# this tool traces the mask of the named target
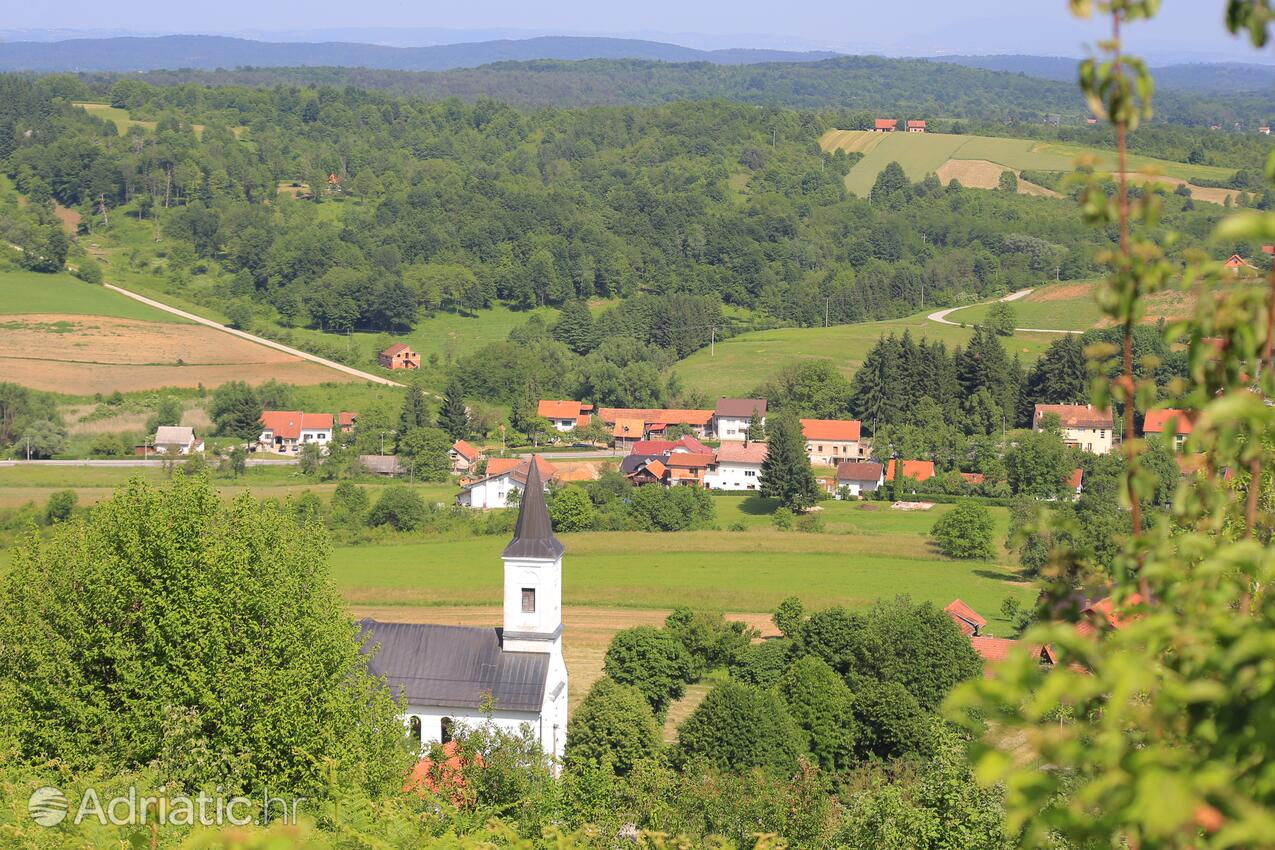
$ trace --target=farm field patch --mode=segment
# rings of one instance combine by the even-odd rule
[[[702,390],[708,397],[745,395],[786,366],[809,360],[829,360],[848,377],[857,371],[867,353],[881,336],[910,331],[915,339],[926,338],[945,342],[949,347],[966,344],[973,329],[942,325],[926,320],[927,311],[907,318],[833,326],[828,328],[786,328],[746,333],[717,342],[714,353],[701,348],[672,367],[686,386]],[[1025,362],[1031,362],[1043,352],[1055,335],[1048,334],[1019,334],[1006,343],[1009,354],[1019,353]]]
[[[41,390],[79,395],[176,387],[215,387],[232,379],[258,384],[270,379],[301,385],[332,381],[339,373],[301,358],[203,326],[96,316],[36,313],[0,320],[0,378]]]
[[[965,188],[998,189],[1001,174],[1008,169],[1001,165],[984,160],[964,160],[948,159],[936,172],[940,181],[945,185],[955,178]],[[1060,197],[1057,192],[1024,180],[1020,175],[1017,184],[1019,194],[1050,197]]]
[[[1091,282],[1050,284],[1036,289],[1031,294],[1012,302],[1016,326],[1081,331],[1109,324],[1094,301],[1095,283]],[[1191,315],[1197,297],[1193,292],[1176,289],[1169,289],[1144,297],[1145,321],[1153,322],[1163,319],[1170,322]],[[980,304],[957,310],[947,316],[949,321],[975,324],[984,320],[991,304]],[[1016,334],[1012,339],[1016,341],[1023,334]]]
[[[68,274],[47,274],[23,271],[1,271],[0,276],[0,316],[20,314],[64,314],[108,317],[174,324],[184,324],[185,320],[131,299],[103,287],[86,283]]]

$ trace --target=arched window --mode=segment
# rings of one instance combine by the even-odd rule
[[[449,717],[443,717],[440,721],[440,743],[445,744],[451,741],[453,737],[453,720]]]
[[[412,716],[409,721],[409,735],[413,742],[419,745],[422,741],[422,722],[420,716]]]

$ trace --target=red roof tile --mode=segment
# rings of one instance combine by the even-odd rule
[[[1176,434],[1183,435],[1192,433],[1194,415],[1180,409],[1160,409],[1148,411],[1144,419],[1143,432],[1148,433],[1161,433],[1172,428]]]
[[[987,625],[987,621],[967,604],[958,598],[945,606],[944,611],[956,620],[966,623],[978,629],[982,628]]]
[[[913,479],[919,483],[930,479],[936,474],[933,461],[909,460],[903,460],[902,472],[904,477]],[[891,482],[894,478],[895,462],[892,458],[887,464],[885,480]]]
[[[875,120],[875,129],[894,129],[897,125],[896,119],[887,119],[879,118]]]
[[[470,461],[472,461],[478,457],[481,452],[466,441],[462,440],[458,440],[453,444],[452,448],[458,454]]]
[[[765,460],[768,452],[767,444],[754,442],[749,444],[725,443],[719,447],[716,456],[716,463],[762,464]]]
[[[861,423],[855,420],[800,419],[804,436],[808,440],[847,441],[859,441],[861,434]]]
[[[276,438],[299,440],[302,430],[316,430],[331,431],[333,424],[333,418],[331,414],[312,413],[308,414],[298,411],[264,411],[260,418],[264,430],[270,430]]]
[[[1056,404],[1035,404],[1033,423],[1038,426],[1043,416],[1050,414],[1057,415],[1063,428],[1084,428],[1113,429],[1113,418],[1110,409],[1103,410],[1097,409],[1090,405]]]
[[[1075,468],[1068,477],[1067,483],[1069,488],[1078,492],[1082,488],[1084,471],[1082,468]]]
[[[597,415],[605,422],[611,425],[619,420],[638,420],[644,424],[649,422],[705,426],[712,420],[713,410],[677,409],[646,409],[600,408]]]
[[[537,415],[544,418],[553,419],[578,419],[584,410],[591,409],[591,405],[583,405],[580,401],[568,400],[539,400],[538,405]]]
[[[963,472],[959,474],[963,480],[972,485],[979,485],[985,483],[985,476],[980,473],[969,473]]]
[[[394,343],[381,352],[381,356],[391,357],[405,351],[410,351],[410,347],[405,344],[400,342],[401,343]]]
[[[341,411],[338,416],[338,423],[342,426],[353,426],[358,416],[358,412],[345,411]]]
[[[640,440],[633,443],[630,453],[634,455],[661,455],[672,451],[676,441],[660,440]]]
[[[713,463],[715,457],[711,454],[672,453],[668,457],[663,463],[670,468],[706,468]]]
[[[1020,642],[1016,640],[989,636],[974,636],[970,638],[974,650],[987,662],[998,662],[1006,659],[1010,653]]]

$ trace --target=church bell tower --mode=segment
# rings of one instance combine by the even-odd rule
[[[505,652],[561,653],[562,619],[562,559],[564,547],[554,534],[547,511],[538,457],[530,460],[513,538],[503,551],[504,575],[503,648]]]

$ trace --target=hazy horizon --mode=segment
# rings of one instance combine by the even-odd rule
[[[653,39],[703,49],[741,47],[915,56],[967,53],[1081,56],[1106,34],[1097,23],[1072,19],[1061,0],[1027,4],[1002,0],[971,0],[956,7],[945,0],[903,0],[887,5],[856,0],[836,3],[819,0],[788,8],[778,15],[773,4],[706,1],[690,5],[661,0],[623,6],[566,0],[531,5],[504,0],[477,0],[459,7],[428,4],[406,9],[393,0],[366,0],[355,9],[329,0],[284,0],[271,4],[241,0],[224,0],[214,6],[173,4],[165,0],[127,0],[107,7],[84,0],[65,0],[57,5],[34,4],[9,10],[0,36],[10,41],[122,35],[213,34],[282,41],[343,40],[409,46],[549,35],[579,35]],[[1194,2],[1168,0],[1156,21],[1130,28],[1130,49],[1154,62],[1203,61],[1273,62],[1275,54],[1255,51],[1222,29],[1222,1]]]

